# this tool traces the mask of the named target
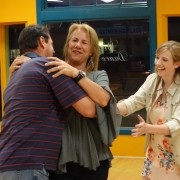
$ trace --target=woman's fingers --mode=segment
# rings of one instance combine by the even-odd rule
[[[137,115],[138,121],[139,119],[139,124],[136,124],[134,129],[131,130],[133,138],[134,137],[138,137],[144,134],[145,134],[146,130],[146,124],[144,119],[139,115]]]
[[[56,61],[57,60],[53,61],[50,62],[46,63],[45,62],[45,66],[57,66],[66,65],[67,63],[62,60]]]
[[[57,66],[53,67],[47,70],[47,73],[52,73],[53,72],[60,71],[60,66]]]
[[[27,57],[22,55],[23,56],[20,56],[16,57],[9,68],[10,78],[14,72],[21,67],[22,64],[31,59],[32,58]]]
[[[139,121],[139,123],[144,122],[145,122],[143,118],[138,114],[137,117]]]
[[[24,56],[19,56],[15,58],[11,65],[11,66],[15,66],[20,65],[29,60],[31,58]]]
[[[63,74],[62,71],[59,71],[51,76],[54,78],[57,77]]]
[[[55,57],[48,57],[48,59],[55,60],[44,64],[46,65],[44,66],[51,66],[51,68],[47,70],[47,73],[53,73],[53,72],[55,73],[51,76],[53,77],[57,77],[63,74],[67,76],[72,77],[72,78],[77,76],[79,71],[79,70],[73,67],[64,61],[59,59]]]
[[[134,137],[139,137],[140,135],[140,133],[138,129],[132,129],[131,131],[132,133],[130,134]]]
[[[45,63],[45,66],[59,66],[59,62],[56,61],[52,61],[52,62]]]

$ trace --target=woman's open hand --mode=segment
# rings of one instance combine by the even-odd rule
[[[139,124],[136,124],[134,129],[132,129],[132,132],[131,130],[132,133],[133,138],[134,137],[138,137],[146,133],[146,125],[148,124],[146,124],[144,119],[139,115],[137,115],[138,121],[139,119]]]
[[[52,61],[45,64],[45,66],[55,66],[53,67],[46,72],[49,73],[55,72],[52,77],[54,77],[54,78],[59,76],[63,74],[72,78],[74,78],[78,75],[79,71],[79,70],[73,67],[64,61],[59,59],[60,58],[54,57],[48,57],[48,59],[52,60]]]

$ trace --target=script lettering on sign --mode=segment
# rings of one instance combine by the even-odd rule
[[[102,54],[100,58],[100,61],[107,62],[111,61],[109,62],[115,62],[119,61],[124,62],[128,60],[128,56],[125,50],[122,50],[118,52],[119,53]]]

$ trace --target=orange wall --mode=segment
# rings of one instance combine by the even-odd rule
[[[145,136],[143,136],[136,138],[131,137],[133,136],[127,135],[119,135],[116,140],[115,139],[112,145],[111,150],[111,151],[114,156],[131,156],[144,157],[145,155],[144,150]]]
[[[0,23],[12,23],[25,22],[28,24],[32,23],[36,23],[36,0],[1,0],[0,5]]]
[[[156,0],[156,4],[157,22],[157,46],[158,46],[163,43],[163,42],[168,40],[168,17],[170,17],[174,16],[180,17],[180,0]]]

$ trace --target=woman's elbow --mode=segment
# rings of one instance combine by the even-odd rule
[[[110,95],[109,94],[107,95],[102,98],[101,99],[98,104],[100,105],[98,106],[105,107],[108,105],[108,104],[110,100]]]
[[[108,105],[109,101],[102,101],[98,104],[100,105],[98,106],[105,107]]]
[[[92,118],[96,117],[96,112],[95,107],[93,108],[85,108],[87,109],[83,111],[83,116],[88,118]]]

